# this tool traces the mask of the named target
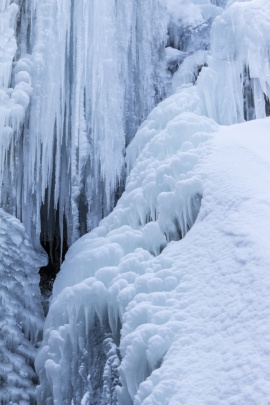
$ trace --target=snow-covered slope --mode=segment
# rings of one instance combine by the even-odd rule
[[[125,191],[112,213],[100,222],[99,226],[79,240],[70,248],[54,286],[52,301],[45,324],[43,343],[36,360],[36,366],[40,381],[38,392],[38,404],[92,404],[147,405],[266,404],[270,394],[269,381],[270,375],[269,356],[270,316],[268,308],[268,293],[270,285],[269,261],[270,195],[267,185],[270,179],[269,147],[270,118],[235,124],[246,119],[269,116],[269,58],[270,2],[263,0],[238,1],[180,1],[197,12],[197,17],[189,20],[180,6],[170,29],[174,26],[175,40],[190,35],[190,49],[166,49],[171,73],[178,66],[172,80],[173,94],[156,107],[141,126],[128,148],[126,161],[129,174]],[[201,21],[205,25],[203,50],[196,39]],[[170,1],[169,6],[173,8],[176,2]]]
[[[24,227],[19,221],[0,209],[0,404],[18,404],[23,405],[35,403],[35,386],[37,379],[34,369],[34,360],[38,341],[40,341],[43,323],[43,314],[40,294],[38,268],[46,263],[45,257],[37,255],[25,233]]]

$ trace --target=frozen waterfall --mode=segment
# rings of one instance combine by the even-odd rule
[[[227,405],[263,404],[270,394],[269,324],[269,268],[269,183],[270,83],[270,1],[264,0],[0,0],[0,274],[0,304],[3,315],[0,322],[0,403],[54,405],[191,405],[197,403]],[[37,272],[44,262],[40,242],[60,251],[66,243],[70,248],[55,282],[41,342],[42,314]]]
[[[164,46],[167,19],[164,1],[149,2],[129,0],[125,2],[109,0],[94,1],[50,0],[15,2],[1,0],[1,84],[2,88],[1,131],[1,204],[4,209],[20,218],[37,245],[41,234],[42,241],[51,241],[56,237],[61,243],[65,237],[69,245],[81,235],[96,226],[101,218],[109,213],[115,204],[116,194],[121,192],[125,180],[124,163],[124,151],[139,125],[153,107],[165,95],[164,66]]]

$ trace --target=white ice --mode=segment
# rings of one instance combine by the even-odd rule
[[[46,259],[35,252],[22,224],[15,218],[0,209],[0,335],[0,403],[24,405],[35,402],[35,386],[37,378],[34,369],[34,362],[37,346],[41,338],[43,322],[43,312],[41,306],[41,300],[39,288],[39,278],[38,271],[40,266],[45,265]]]
[[[85,332],[90,331],[95,312],[105,326],[107,317],[113,335],[121,325],[121,360],[120,372],[122,387],[118,392],[120,404],[165,404],[192,404],[196,402],[228,404],[262,403],[270,393],[267,381],[270,375],[268,341],[269,327],[268,294],[270,279],[268,272],[269,254],[268,244],[270,219],[268,182],[269,178],[269,119],[219,128],[209,119],[193,114],[184,113],[175,118],[145,146],[130,175],[126,192],[113,212],[96,230],[75,243],[70,250],[54,288],[54,298],[45,325],[44,342],[36,362],[41,381],[40,391],[45,399],[54,395],[60,401],[64,400],[60,393],[56,394],[43,372],[45,363],[47,375],[51,375],[53,354],[54,385],[59,386],[68,380],[72,386],[72,375],[66,370],[67,354],[63,347],[76,351],[79,337],[75,331],[82,324]],[[130,196],[130,212],[137,197],[134,192],[147,196],[151,182],[156,194],[144,202],[149,211],[156,200],[156,221],[148,214],[149,223],[139,223],[140,213],[134,210],[133,219],[135,225],[118,227],[122,218],[128,218],[126,206],[120,205]],[[199,215],[192,228],[182,240],[170,242],[159,255],[160,247],[178,236],[170,216],[184,219],[181,203],[189,212],[194,208],[190,196],[203,195]],[[176,131],[189,139],[178,145],[173,136]],[[160,176],[153,170],[155,159],[159,162]],[[146,155],[159,146],[159,154],[152,152],[152,161]],[[69,394],[75,395],[78,383]],[[141,179],[135,173],[140,167]],[[137,177],[137,187],[133,182],[133,177]],[[173,202],[177,196],[178,206]]]
[[[95,229],[72,245],[55,283],[50,310],[45,323],[43,343],[35,362],[40,382],[37,392],[38,404],[81,405],[134,405],[265,404],[270,394],[269,329],[268,293],[269,289],[269,181],[269,151],[270,79],[269,45],[270,41],[270,4],[268,0],[220,0],[94,1],[48,0],[16,2],[0,0],[0,158],[1,206],[21,218],[33,242],[39,242],[41,228],[45,239],[63,239],[66,233],[70,245],[83,233],[96,226],[101,218],[110,212],[125,176],[125,163],[129,174],[125,190],[116,207]],[[0,376],[4,382],[1,400],[23,405],[34,397],[32,364],[41,324],[37,270],[40,264],[21,225],[2,211],[0,218],[3,289],[4,326],[2,356],[4,363]],[[135,139],[131,140],[139,125],[149,112],[148,118],[139,127]],[[168,92],[172,95],[153,108]],[[165,50],[167,24],[169,41]]]
[[[42,0],[27,2],[27,12],[30,17],[31,41],[26,44],[30,49],[31,61],[34,67],[31,76],[33,91],[28,115],[25,121],[24,133],[19,135],[20,148],[15,149],[15,156],[23,174],[15,186],[19,191],[19,197],[11,202],[12,207],[7,207],[7,201],[12,193],[9,189],[3,202],[9,210],[13,209],[22,220],[29,234],[38,241],[42,230],[42,238],[51,241],[56,234],[61,243],[66,237],[69,245],[80,236],[98,224],[99,220],[112,209],[115,203],[115,194],[124,181],[124,148],[134,135],[138,126],[164,93],[163,73],[165,69],[163,54],[167,20],[164,1],[151,2],[128,0],[123,3],[112,0],[86,1],[56,0]],[[8,163],[3,160],[4,182]],[[152,42],[148,40],[151,33]]]

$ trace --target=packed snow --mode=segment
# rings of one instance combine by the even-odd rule
[[[39,277],[38,273],[39,267],[46,263],[46,257],[37,254],[34,250],[22,224],[15,218],[0,209],[0,335],[0,404],[16,404],[23,405],[35,403],[35,386],[37,379],[34,369],[34,361],[38,342],[40,342],[43,324],[43,314],[39,286]]]

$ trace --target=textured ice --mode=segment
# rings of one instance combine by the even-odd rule
[[[45,264],[46,260],[35,252],[29,240],[26,236],[23,225],[16,219],[0,209],[0,335],[0,404],[27,404],[34,403],[35,393],[35,386],[37,379],[33,366],[38,342],[41,338],[43,322],[43,315],[40,298],[38,268]]]
[[[161,141],[171,140],[172,122],[168,123],[166,131],[161,131],[145,147],[129,177],[127,185],[131,184],[131,190],[126,191],[113,213],[96,230],[75,243],[69,252],[55,285],[53,301],[45,325],[44,341],[36,363],[41,382],[39,389],[40,398],[57,398],[60,403],[68,403],[76,392],[82,392],[83,380],[74,382],[73,375],[67,370],[66,361],[72,369],[78,358],[78,347],[81,338],[77,331],[83,328],[84,336],[94,336],[93,328],[94,316],[98,317],[104,328],[109,328],[114,338],[121,327],[120,351],[121,355],[120,378],[122,388],[118,387],[119,404],[185,404],[194,404],[199,399],[205,403],[262,403],[269,394],[268,379],[270,375],[268,356],[269,314],[267,300],[270,280],[268,274],[269,252],[267,245],[270,222],[269,211],[269,192],[265,186],[269,181],[269,160],[268,156],[270,119],[219,128],[208,118],[181,114],[182,128],[177,134],[190,134],[182,146],[176,144],[165,161],[159,161],[163,171],[164,183],[159,184],[159,177],[153,178],[157,194],[156,220],[149,218],[149,223],[118,227],[122,216],[128,218],[121,203],[129,194],[130,202],[134,200],[134,190],[147,190],[149,165],[140,170],[141,176],[136,187],[131,183],[136,171],[147,159],[147,149],[157,143],[160,147],[160,156],[167,154]],[[188,210],[192,208],[190,195],[203,195],[199,216],[190,231],[182,240],[170,242],[160,254],[160,247],[176,237],[175,223],[170,220],[172,214],[180,215],[173,202],[178,190],[182,190],[178,202],[181,217],[181,203]],[[158,199],[166,194],[167,218],[162,217],[163,208]],[[69,387],[69,396],[65,397],[65,391],[56,394],[52,385]],[[198,131],[195,125],[208,127],[208,133]],[[54,372],[53,384],[44,373],[44,363],[49,377]],[[68,351],[73,353],[73,360],[67,360]],[[84,349],[88,352],[91,346],[85,342]],[[81,366],[90,367],[82,358]],[[162,191],[165,184],[170,190]]]
[[[40,380],[37,402],[48,405],[52,403],[142,405],[247,404],[263,404],[270,395],[269,328],[268,292],[270,287],[268,242],[270,225],[269,206],[269,138],[270,122],[269,118],[228,126],[218,124],[231,124],[247,119],[265,117],[269,95],[269,2],[262,0],[244,2],[202,1],[168,2],[170,12],[179,4],[179,9],[169,24],[175,24],[175,37],[166,53],[169,64],[178,70],[174,74],[173,94],[153,109],[127,149],[126,163],[129,174],[124,192],[113,212],[100,222],[99,226],[72,245],[54,285],[52,301],[45,325],[43,342],[36,360],[36,367]],[[205,27],[205,47],[197,44],[202,23]],[[179,39],[184,27],[186,49],[181,49]],[[185,17],[183,4],[197,11]]]
[[[198,80],[198,89],[205,101],[205,114],[224,124],[230,124],[256,118],[262,118],[269,114],[269,108],[270,84],[269,80],[270,74],[269,49],[270,3],[264,0],[254,0],[249,2],[236,2],[226,10],[214,21],[211,31],[211,53],[207,62],[208,68],[204,67]]]
[[[197,85],[203,113],[221,124],[230,124],[270,115],[269,91],[269,4],[267,0],[237,1],[209,0],[160,0],[153,2],[129,0],[123,3],[111,0],[74,2],[70,0],[1,1],[0,18],[0,159],[1,207],[21,219],[33,241],[38,245],[41,231],[43,240],[57,243],[67,237],[69,246],[80,236],[96,226],[101,218],[111,211],[122,191],[125,179],[125,147],[129,144],[140,124],[155,105],[171,91],[175,92],[189,83]],[[167,49],[164,53],[167,32]]]
[[[1,158],[0,182],[4,184],[1,203],[9,211],[21,218],[33,240],[38,244],[41,230],[43,239],[52,242],[54,238],[63,241],[64,233],[70,244],[82,234],[97,225],[100,219],[111,210],[115,203],[115,195],[122,190],[124,178],[124,149],[134,135],[138,126],[157,102],[164,96],[165,87],[163,77],[165,70],[164,51],[167,23],[166,7],[163,0],[151,2],[128,0],[123,3],[112,0],[91,1],[51,0],[21,2],[17,5],[4,1],[2,15],[0,59],[3,63],[0,80],[8,90],[4,94],[4,108],[0,110],[0,131],[5,134],[0,144]],[[26,117],[25,113],[32,88],[31,102]],[[18,51],[14,34],[17,21]],[[15,55],[18,60],[12,71],[12,62]],[[15,18],[18,11],[22,14],[20,20]]]
[[[0,0],[0,206],[21,218],[33,242],[38,243],[41,230],[43,239],[62,241],[67,234],[69,244],[98,224],[100,219],[111,211],[122,188],[126,167],[128,175],[125,191],[114,210],[91,232],[72,245],[56,281],[49,313],[45,323],[43,342],[35,363],[40,382],[37,392],[37,403],[44,405],[133,405],[256,404],[265,404],[269,395],[269,313],[268,309],[269,275],[269,158],[269,119],[260,119],[270,115],[270,66],[269,62],[270,4],[268,0],[166,0],[146,1]],[[1,323],[0,328],[0,403],[24,404],[35,401],[33,361],[42,322],[37,271],[42,259],[33,250],[22,224],[0,210]],[[173,94],[153,109],[168,91]],[[229,125],[253,119],[257,121],[224,127]]]
[[[187,50],[180,44],[183,36],[181,25],[176,31],[174,43],[174,47],[186,52],[186,56],[182,58],[182,62],[172,78],[172,87],[174,91],[189,83],[197,83],[197,88],[203,103],[203,113],[214,119],[219,123],[227,125],[252,119],[269,116],[270,78],[269,48],[270,4],[267,0],[254,0],[241,2],[228,2],[224,11],[221,7],[212,6],[219,10],[219,15],[209,17],[208,22],[212,20],[211,29],[205,32],[205,40],[209,42],[207,46],[193,44],[198,35],[201,41],[202,35],[196,24],[196,20],[191,24],[190,33],[183,40]],[[192,7],[200,8],[205,7],[205,2],[193,3]]]

